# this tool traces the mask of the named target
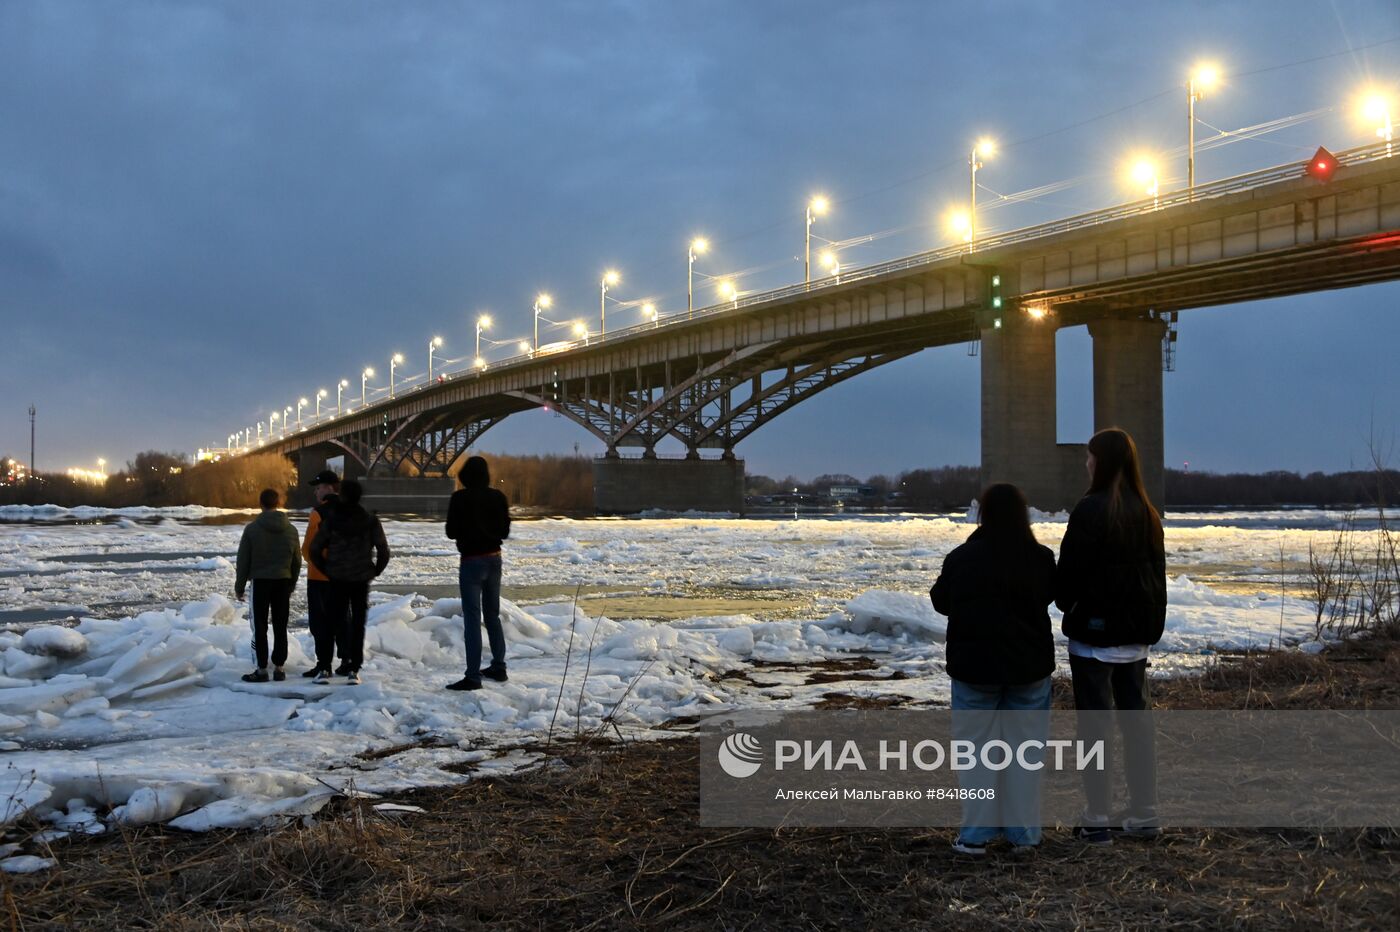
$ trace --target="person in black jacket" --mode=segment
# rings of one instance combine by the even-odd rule
[[[948,617],[945,664],[952,683],[955,737],[981,745],[992,739],[1005,740],[1013,749],[1029,739],[1046,740],[1051,679],[1055,666],[1050,618],[1047,609],[1054,596],[1055,562],[1053,552],[1036,542],[1025,497],[1014,484],[994,484],[983,492],[978,501],[978,527],[966,542],[949,553],[929,594],[936,611]],[[963,854],[982,855],[988,843],[1001,835],[1019,849],[1033,849],[1041,840],[1039,771],[1014,764],[999,773],[980,768],[959,773],[964,788],[993,790],[993,798],[964,801],[963,826],[953,847]],[[1038,764],[1037,756],[1027,752],[1026,763]]]
[[[348,618],[343,637],[338,639],[347,673],[347,681],[353,685],[360,683],[369,582],[381,574],[391,559],[391,554],[382,525],[377,515],[369,513],[359,504],[363,493],[361,483],[346,479],[342,484],[339,500],[322,521],[310,546],[311,561],[331,582],[326,604],[328,618],[338,620]],[[328,669],[321,668],[313,682],[328,683],[331,674]]]
[[[445,529],[446,536],[455,541],[460,555],[459,581],[462,597],[466,650],[466,671],[462,679],[447,686],[451,690],[473,690],[482,688],[482,676],[501,682],[507,681],[505,644],[499,609],[502,572],[502,542],[509,536],[510,520],[508,503],[503,493],[491,487],[488,463],[483,457],[473,456],[467,460],[458,476],[461,487],[451,495]],[[490,666],[481,671],[481,629],[483,622],[487,631],[492,658]]]
[[[1060,549],[1055,601],[1063,613],[1062,631],[1066,635],[1081,739],[1104,741],[1105,768],[1084,770],[1086,809],[1075,836],[1092,844],[1109,844],[1115,832],[1147,837],[1161,834],[1156,811],[1155,747],[1150,714],[1146,670],[1149,648],[1163,636],[1167,603],[1163,522],[1144,489],[1135,442],[1125,431],[1111,427],[1095,434],[1089,441],[1086,465],[1090,478],[1089,490],[1072,511]],[[1110,774],[1113,708],[1124,714],[1115,716],[1123,737],[1129,804],[1124,812],[1111,816]]]

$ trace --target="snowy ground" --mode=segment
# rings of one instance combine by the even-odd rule
[[[194,830],[310,813],[338,791],[386,792],[528,766],[549,726],[570,735],[612,722],[638,736],[672,719],[739,706],[808,706],[830,693],[904,697],[909,704],[946,702],[949,684],[942,668],[942,623],[925,596],[943,556],[972,529],[963,516],[770,519],[541,520],[517,522],[508,548],[506,621],[511,680],[470,694],[441,689],[461,674],[463,639],[453,553],[437,522],[387,522],[395,557],[372,599],[364,685],[314,686],[299,676],[311,646],[304,626],[294,628],[288,682],[252,685],[238,679],[252,664],[244,606],[231,601],[232,561],[243,518],[216,525],[200,510],[114,514],[0,509],[0,570],[0,668],[0,825],[29,808],[53,822],[55,832],[101,831],[105,821],[163,821]],[[1167,536],[1171,599],[1166,637],[1153,656],[1158,676],[1191,670],[1215,648],[1292,643],[1311,635],[1311,619],[1296,582],[1310,541],[1326,542],[1340,514],[1312,511],[1171,516]],[[1064,528],[1062,515],[1036,525],[1039,539],[1055,547]],[[856,668],[860,676],[832,683],[830,671]],[[817,664],[825,665],[821,682],[808,682]]]

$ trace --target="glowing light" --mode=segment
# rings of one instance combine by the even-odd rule
[[[964,241],[970,241],[972,231],[970,214],[966,210],[956,209],[948,214],[946,224],[949,230]]]
[[[990,157],[996,155],[997,147],[995,141],[987,137],[983,137],[977,141],[974,147],[974,154],[981,157]]]
[[[817,195],[811,199],[809,206],[810,211],[814,215],[821,215],[827,212],[829,208],[829,201],[825,196]]]
[[[391,357],[391,362],[395,364],[401,364],[404,360],[404,356],[400,353],[396,353]]]
[[[642,313],[649,318],[654,319],[657,317],[657,310],[654,304],[650,303],[647,303],[642,306]]]
[[[482,357],[478,356],[474,360],[474,366],[479,369],[483,369],[487,366],[485,361]]]
[[[374,368],[366,367],[362,373],[362,377],[368,378],[370,377],[374,377],[375,373]]]
[[[1029,306],[1025,308],[1027,315],[1036,320],[1043,320],[1049,313],[1048,308],[1041,306]]]
[[[620,274],[615,270],[608,269],[603,275],[603,282],[608,285],[614,285],[620,283]]]
[[[492,323],[492,318],[488,315],[481,315],[478,320],[477,325],[483,329],[486,329],[490,327]]]
[[[694,238],[690,245],[691,250],[694,254],[699,255],[703,254],[708,251],[709,246],[708,242],[704,237]]]
[[[442,347],[444,340],[439,336],[434,336],[430,344],[434,347]]]
[[[344,388],[349,386],[349,381],[345,379],[341,379],[338,384],[338,388]]]
[[[733,299],[737,297],[737,288],[733,281],[728,280],[724,280],[719,283],[718,288],[719,292],[727,299]]]
[[[825,267],[833,270],[837,268],[839,264],[836,254],[830,250],[824,250],[820,255],[820,260]]]
[[[552,303],[552,299],[550,295],[546,293],[541,293],[537,298],[536,302],[540,308],[549,308]]]
[[[1213,90],[1218,83],[1220,75],[1219,70],[1213,63],[1203,63],[1196,66],[1193,70],[1191,78],[1195,89],[1198,93]]]
[[[518,343],[518,347],[521,351],[525,353],[529,353],[531,349],[531,344],[527,341],[522,340]]]
[[[298,405],[304,406],[310,403],[308,398],[303,397],[298,400]]]
[[[573,326],[573,332],[580,337],[586,337],[588,333],[588,329],[584,323],[580,321],[576,321]]]
[[[322,388],[317,391],[316,398],[323,398],[327,397],[328,393],[327,389]]]

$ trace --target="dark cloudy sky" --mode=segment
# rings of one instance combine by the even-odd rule
[[[684,308],[685,242],[702,232],[716,245],[696,270],[713,275],[752,269],[740,286],[759,290],[801,278],[802,203],[815,191],[831,196],[835,209],[814,230],[834,240],[888,234],[841,250],[843,264],[866,264],[946,242],[940,215],[965,195],[966,146],[983,133],[1004,143],[981,175],[984,201],[1064,181],[1035,200],[988,208],[980,225],[1005,230],[1131,198],[1120,177],[1130,150],[1169,151],[1185,142],[1184,73],[1200,58],[1219,61],[1226,82],[1200,106],[1200,119],[1224,131],[1297,116],[1284,130],[1201,153],[1200,181],[1369,141],[1352,101],[1368,81],[1400,89],[1400,5],[1393,0],[1238,2],[642,2],[208,2],[0,0],[0,454],[28,454],[27,404],[40,407],[40,469],[124,459],[146,447],[192,451],[291,402],[404,351],[408,373],[422,372],[428,338],[441,333],[449,356],[469,355],[475,315],[493,312],[497,338],[526,335],[535,291],[553,292],[562,318],[596,314],[598,273],[609,265],[624,273],[616,296]],[[1168,460],[1204,469],[1339,469],[1361,459],[1372,418],[1382,435],[1400,434],[1400,284],[1191,312],[1182,321],[1178,371],[1166,376]],[[852,381],[786,414],[740,446],[752,472],[889,471],[978,460],[978,363],[957,347],[926,352]],[[488,451],[596,450],[595,440],[560,417],[527,411],[486,435]],[[1061,439],[1082,439],[1090,424],[1087,335],[1062,332]],[[1163,168],[1164,188],[1181,183],[1183,158]],[[637,313],[618,304],[609,321],[633,322]]]

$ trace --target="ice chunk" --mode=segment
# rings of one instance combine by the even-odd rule
[[[120,824],[133,827],[168,820],[177,815],[185,806],[186,788],[177,784],[158,787],[141,787],[131,794],[125,805],[116,807],[112,813],[113,820]]]
[[[3,668],[6,676],[21,679],[28,679],[52,667],[55,662],[53,657],[28,652],[18,647],[10,647],[0,653],[0,660],[3,660]]]
[[[421,661],[428,638],[409,627],[396,616],[366,629],[365,646],[369,652],[386,654],[414,662]]]
[[[47,801],[52,794],[54,788],[49,784],[40,780],[34,772],[9,768],[0,771],[0,826],[8,825],[16,820],[35,807]]]
[[[848,630],[856,634],[877,633],[896,637],[903,635],[942,643],[946,640],[946,620],[934,612],[927,595],[872,589],[864,592],[846,603],[844,608],[849,619]]]
[[[335,796],[334,792],[326,788],[319,788],[303,795],[281,798],[242,795],[215,801],[198,810],[171,820],[171,827],[194,832],[203,832],[215,829],[244,829],[273,826],[294,817],[315,814]]]
[[[21,646],[24,651],[34,654],[70,659],[80,656],[87,651],[87,639],[79,632],[71,628],[56,626],[40,626],[26,630],[21,639]]]
[[[18,855],[0,860],[0,870],[9,873],[32,873],[49,869],[56,865],[56,860],[48,858],[43,858],[31,855]]]

